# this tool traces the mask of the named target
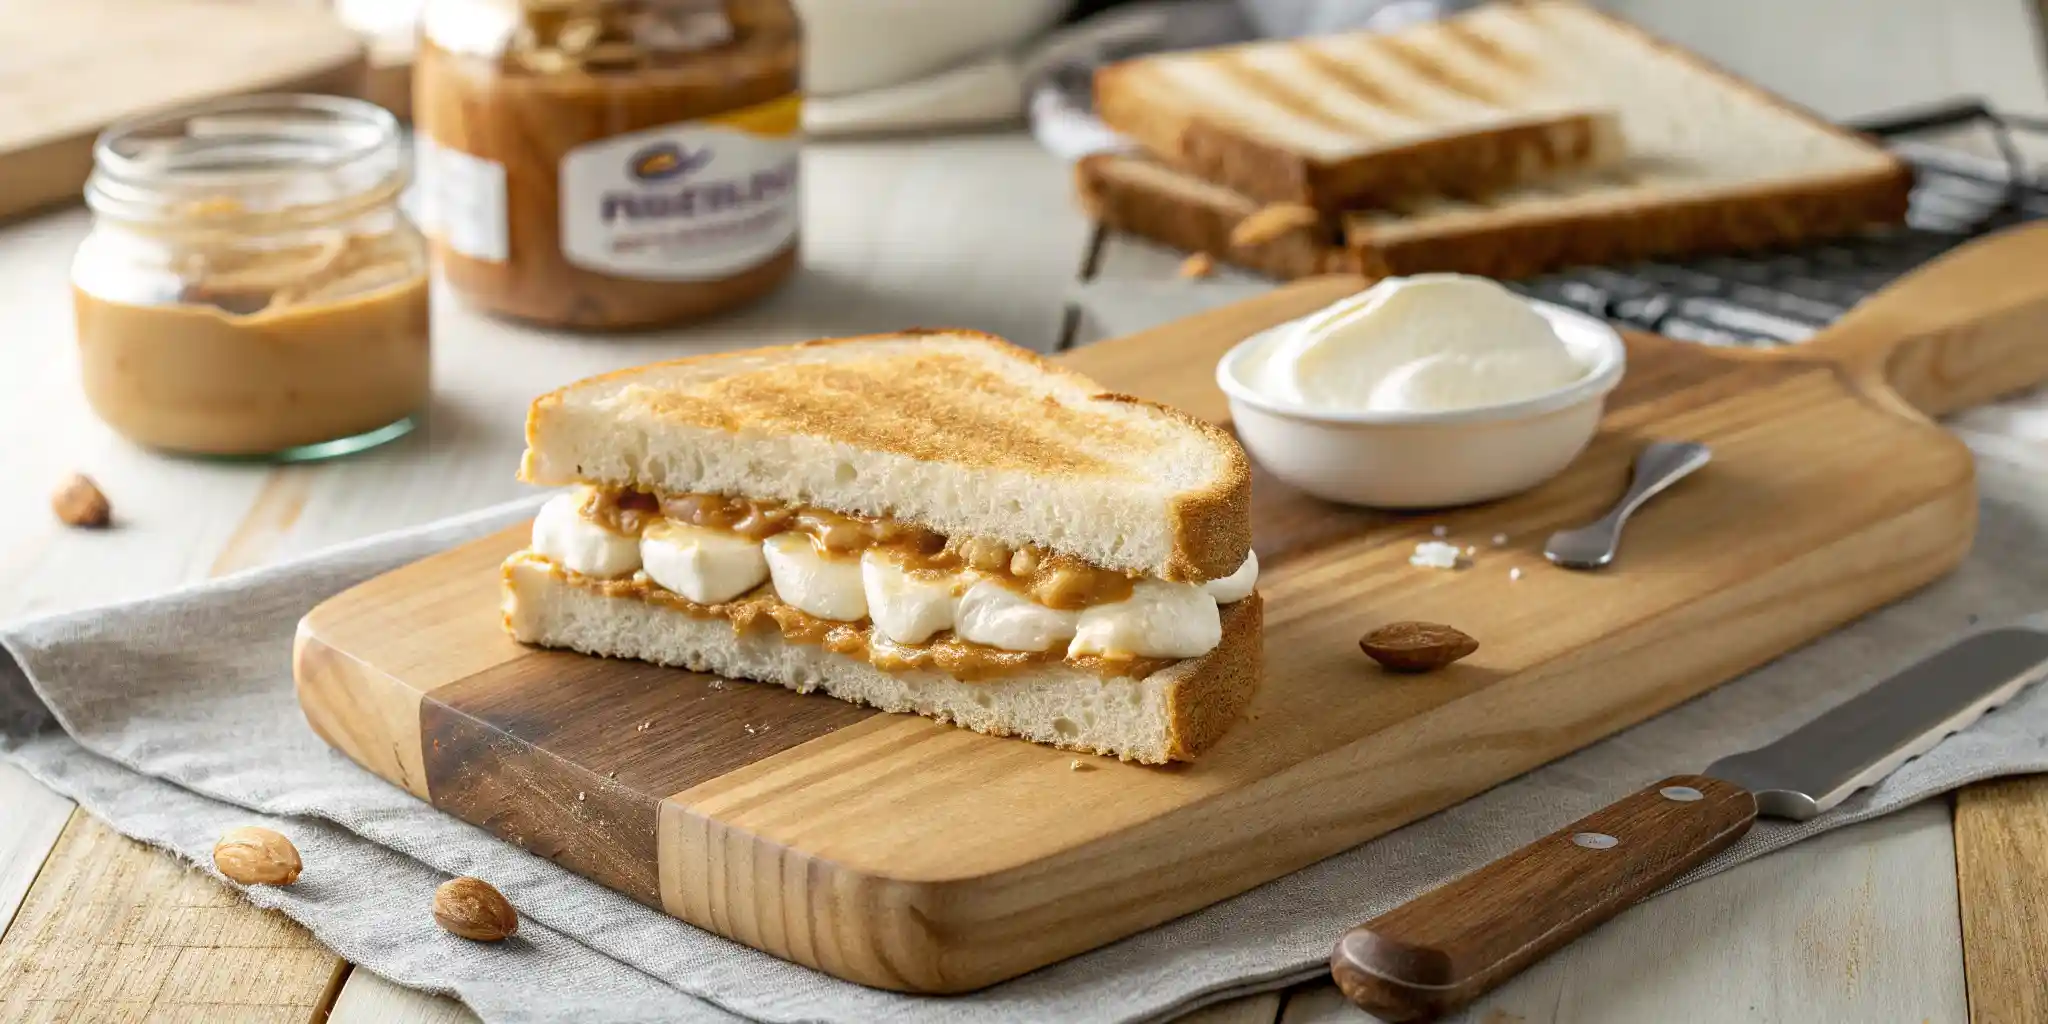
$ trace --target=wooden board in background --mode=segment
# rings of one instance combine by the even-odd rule
[[[365,65],[363,42],[324,8],[245,0],[0,0],[0,54],[5,54],[5,73],[0,75],[0,218],[76,198],[91,167],[92,141],[108,124],[140,114],[224,96],[263,92],[302,91],[360,94]]]
[[[1749,355],[1637,337],[1599,440],[1562,478],[1517,499],[1442,515],[1402,518],[1329,506],[1262,478],[1255,483],[1255,544],[1266,567],[1268,677],[1247,718],[1196,764],[1161,771],[1072,754],[764,687],[517,646],[498,630],[496,561],[524,542],[516,529],[421,562],[342,594],[310,615],[301,631],[299,683],[310,721],[335,746],[440,807],[688,921],[842,977],[897,990],[956,991],[986,985],[1185,913],[1415,819],[1656,713],[1944,572],[1968,549],[1976,511],[1969,456],[1953,439],[1836,362],[1793,354]],[[1358,288],[1356,280],[1320,280],[1067,357],[1106,385],[1223,418],[1209,367],[1235,340]],[[1552,529],[1589,518],[1620,493],[1635,448],[1663,436],[1713,443],[1717,462],[1642,514],[1618,572],[1571,574],[1543,564],[1538,547]],[[1452,622],[1481,639],[1479,654],[1425,680],[1382,676],[1362,661],[1354,642],[1364,630],[1403,617]],[[1441,573],[1409,567],[1407,555],[1440,524],[1477,550],[1471,570]]]

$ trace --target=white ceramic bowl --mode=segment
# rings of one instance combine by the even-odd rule
[[[1216,380],[1227,396],[1237,433],[1251,456],[1283,482],[1330,501],[1388,509],[1438,508],[1487,501],[1528,490],[1558,474],[1585,448],[1596,432],[1606,396],[1622,379],[1627,356],[1620,336],[1608,323],[1563,307],[1531,302],[1578,358],[1590,368],[1586,376],[1562,389],[1511,403],[1439,412],[1334,412],[1301,408],[1257,394],[1241,375],[1249,356],[1285,324],[1253,336],[1236,346],[1219,362]]]
[[[1071,4],[1071,0],[807,0],[795,0],[805,31],[805,91],[818,96],[836,96],[902,84],[1024,43],[1050,27]]]

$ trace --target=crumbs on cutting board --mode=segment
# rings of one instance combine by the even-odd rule
[[[1414,552],[1409,559],[1409,564],[1419,567],[1441,569],[1458,569],[1464,560],[1464,554],[1457,546],[1439,541],[1425,541],[1417,544]]]

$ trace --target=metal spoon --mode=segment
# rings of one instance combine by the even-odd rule
[[[1645,447],[1634,462],[1632,481],[1627,491],[1607,514],[1586,526],[1554,533],[1546,542],[1545,555],[1553,563],[1568,569],[1596,569],[1608,565],[1616,555],[1623,526],[1633,512],[1652,497],[1709,462],[1712,453],[1706,445],[1692,442],[1654,442]]]

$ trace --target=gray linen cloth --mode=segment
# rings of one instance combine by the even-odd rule
[[[288,663],[295,621],[318,601],[359,580],[517,520],[533,502],[500,507],[146,600],[0,628],[0,754],[133,837],[168,849],[211,872],[210,845],[227,828],[259,822],[291,836],[308,867],[297,885],[247,889],[251,901],[286,912],[347,959],[405,985],[458,995],[487,1021],[675,1021],[976,1022],[1161,1020],[1207,1002],[1315,978],[1340,931],[1658,778],[1770,740],[1960,633],[2048,608],[2048,485],[2038,467],[1980,448],[1982,522],[1975,552],[1959,570],[1926,590],[1664,715],[1422,821],[1196,914],[976,994],[949,998],[904,996],[851,985],[692,929],[439,813],[332,752],[308,730],[294,702]],[[1694,873],[1697,878],[1829,829],[1890,812],[1975,779],[2048,769],[2048,687],[2039,687],[1831,813],[1807,823],[1761,822],[1740,845]],[[500,886],[525,917],[516,941],[474,945],[439,931],[427,911],[434,886],[453,873],[475,874]]]

